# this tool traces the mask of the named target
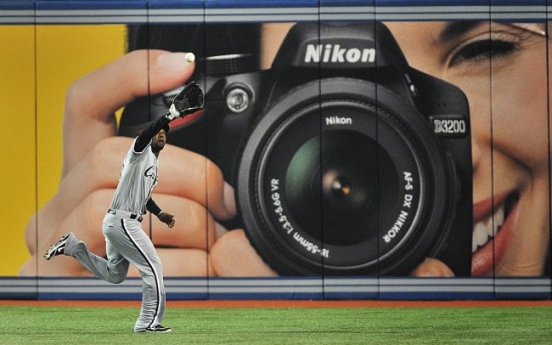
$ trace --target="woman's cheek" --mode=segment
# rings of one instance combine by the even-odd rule
[[[534,170],[540,170],[548,167],[548,120],[546,100],[547,93],[539,92],[528,93],[524,90],[528,85],[518,88],[511,86],[511,90],[502,94],[496,93],[492,107],[493,147]]]

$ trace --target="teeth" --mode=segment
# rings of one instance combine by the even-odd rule
[[[472,253],[476,252],[478,248],[483,246],[498,233],[499,229],[502,225],[504,221],[504,207],[500,206],[493,215],[493,216],[484,221],[481,221],[475,224],[473,231],[472,244]]]
[[[484,222],[478,222],[475,227],[473,233],[472,247],[472,251],[474,251],[478,246],[482,246],[486,243],[488,239],[491,234],[489,234],[489,227],[484,224],[482,223]]]

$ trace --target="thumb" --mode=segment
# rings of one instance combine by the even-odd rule
[[[454,273],[446,264],[441,261],[434,258],[428,257],[411,272],[411,276],[418,277],[454,277]]]

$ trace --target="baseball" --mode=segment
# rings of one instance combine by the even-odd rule
[[[190,53],[186,53],[185,57],[186,61],[190,63],[195,61],[195,55],[193,53],[189,52]]]

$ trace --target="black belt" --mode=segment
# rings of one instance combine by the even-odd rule
[[[107,212],[121,218],[129,218],[141,222],[143,219],[142,215],[126,211],[117,210],[113,209],[108,209],[108,211]]]

